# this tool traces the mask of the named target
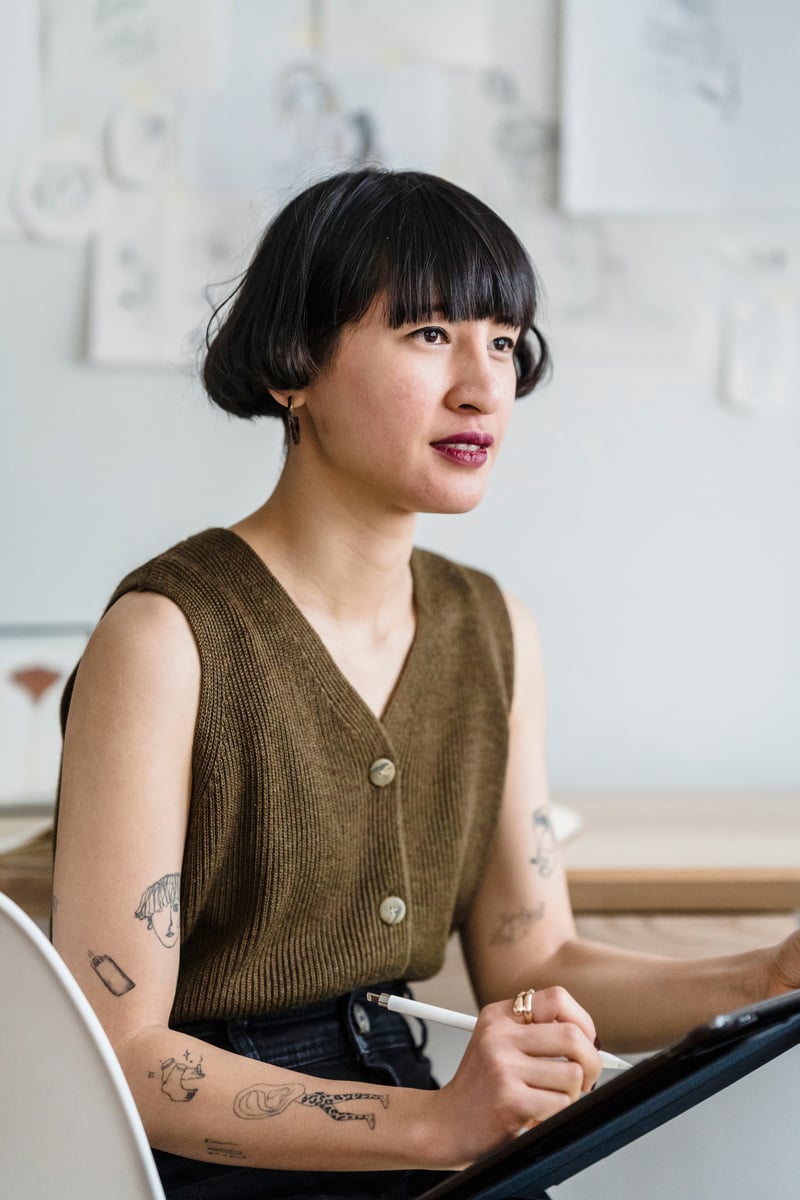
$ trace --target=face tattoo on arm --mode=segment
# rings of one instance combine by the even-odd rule
[[[138,919],[147,921],[147,929],[153,931],[163,946],[170,948],[178,944],[179,937],[180,889],[180,873],[174,873],[165,875],[148,887],[142,895],[135,915]]]

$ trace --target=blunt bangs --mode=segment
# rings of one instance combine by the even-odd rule
[[[487,207],[479,224],[474,214],[458,204],[458,195],[443,194],[444,204],[431,204],[423,186],[398,203],[389,215],[394,227],[385,231],[383,288],[387,302],[387,318],[392,328],[432,318],[437,312],[450,321],[493,319],[526,332],[533,323],[537,300],[536,282],[529,258],[511,230]]]

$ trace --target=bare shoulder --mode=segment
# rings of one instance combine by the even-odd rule
[[[91,638],[88,649],[95,654],[125,654],[134,651],[158,650],[161,654],[167,654],[175,666],[182,658],[190,662],[197,659],[196,645],[186,617],[176,603],[165,596],[152,592],[129,592],[122,596],[104,615]]]
[[[199,680],[200,666],[196,643],[186,617],[177,605],[167,597],[151,592],[132,592],[124,595],[106,612],[92,635],[82,658],[80,675],[113,670],[137,676],[143,674],[190,685]]]
[[[95,729],[107,727],[112,721],[117,729],[136,723],[166,722],[163,732],[189,728],[194,723],[200,688],[200,662],[196,643],[184,614],[170,599],[154,593],[137,592],[124,595],[103,616],[86,647],[77,675],[70,707],[67,734],[76,733],[76,726],[86,724]]]

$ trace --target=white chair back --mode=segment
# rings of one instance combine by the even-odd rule
[[[99,1021],[63,961],[37,925],[8,897],[0,892],[0,1193],[12,1200],[96,1200],[165,1200],[140,1117],[118,1061]]]

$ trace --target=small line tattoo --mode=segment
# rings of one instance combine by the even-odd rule
[[[257,1084],[244,1089],[236,1095],[233,1106],[234,1114],[243,1119],[261,1119],[282,1113],[293,1102],[320,1109],[335,1121],[364,1120],[372,1131],[375,1127],[375,1116],[372,1112],[360,1113],[341,1109],[337,1106],[341,1103],[365,1100],[379,1102],[384,1109],[388,1108],[389,1098],[387,1094],[361,1092],[333,1094],[322,1091],[308,1092],[302,1084],[267,1085]]]
[[[531,864],[536,866],[540,876],[547,877],[552,874],[557,860],[558,848],[548,808],[543,806],[534,811],[533,816],[534,834],[536,845],[536,852],[534,857],[530,859]]]
[[[54,892],[51,899],[52,909],[53,914],[57,913],[60,905],[60,899]]]
[[[490,945],[510,945],[519,941],[529,933],[535,923],[543,918],[545,911],[545,902],[541,902],[533,909],[522,908],[515,913],[503,913],[499,922],[490,940]]]
[[[109,955],[94,955],[90,949],[88,953],[90,964],[107,989],[116,996],[122,996],[134,988],[135,984]]]
[[[187,1049],[182,1056],[183,1062],[171,1057],[161,1061],[161,1091],[173,1102],[187,1102],[193,1099],[198,1090],[197,1082],[205,1077],[205,1073],[202,1069],[202,1056],[195,1062]]]
[[[204,1138],[204,1145],[205,1153],[212,1158],[221,1158],[231,1160],[246,1160],[247,1156],[235,1142],[227,1142],[209,1138]]]
[[[172,873],[163,876],[147,888],[142,895],[135,915],[138,919],[147,921],[147,929],[153,931],[163,946],[171,948],[179,943],[180,888],[180,873]]]

